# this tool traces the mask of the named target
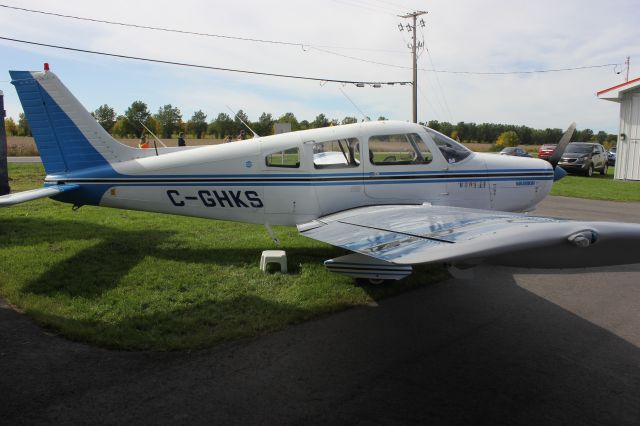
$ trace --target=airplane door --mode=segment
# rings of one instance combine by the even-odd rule
[[[317,200],[310,188],[310,184],[308,180],[309,172],[309,162],[305,160],[305,147],[298,141],[292,141],[289,146],[280,144],[274,147],[263,146],[261,151],[264,158],[264,164],[262,172],[263,177],[269,179],[264,186],[264,198],[266,222],[272,225],[288,225],[301,222],[311,218],[317,217]]]
[[[376,200],[381,203],[409,203],[432,202],[440,198],[444,189],[444,183],[437,184],[438,180],[433,177],[440,170],[446,166],[438,156],[434,161],[434,157],[423,137],[417,133],[393,133],[395,134],[372,135],[367,138],[366,153],[363,157],[364,169],[365,191],[367,198]]]
[[[363,205],[365,199],[363,181],[363,165],[361,151],[361,141],[355,137],[340,137],[334,134],[329,140],[309,141],[304,143],[305,148],[312,152],[313,164],[313,186],[321,215],[325,215],[339,211]]]

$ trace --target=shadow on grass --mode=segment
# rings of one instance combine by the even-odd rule
[[[285,325],[301,322],[319,314],[318,311],[307,310],[285,304],[267,300],[253,295],[243,295],[225,300],[200,302],[186,308],[158,312],[140,313],[123,318],[116,322],[80,320],[55,315],[35,309],[27,312],[46,327],[55,331],[62,330],[66,338],[108,348],[130,350],[171,350],[204,348],[223,341],[256,335],[281,328]],[[327,306],[326,311],[334,311],[345,307],[337,306]]]
[[[415,274],[401,282],[380,286],[363,286],[355,292],[343,286],[357,286],[347,279],[341,278],[315,283],[312,277],[265,280],[265,284],[279,282],[285,283],[276,289],[283,298],[272,297],[269,290],[261,296],[254,288],[233,294],[222,293],[213,296],[205,291],[183,294],[179,288],[164,293],[157,301],[151,288],[146,296],[126,302],[104,318],[100,312],[94,316],[90,310],[111,311],[110,302],[97,300],[107,291],[117,288],[141,261],[150,266],[149,275],[141,277],[141,285],[152,284],[164,273],[147,261],[149,257],[183,263],[188,275],[189,264],[211,266],[211,270],[221,271],[218,266],[238,267],[239,273],[253,274],[257,272],[261,248],[259,242],[235,246],[215,246],[216,240],[210,241],[212,248],[189,248],[187,238],[181,239],[177,229],[158,231],[149,226],[128,230],[106,225],[53,219],[20,218],[0,220],[0,248],[8,249],[14,245],[35,246],[29,253],[34,256],[47,256],[47,244],[68,251],[69,255],[48,263],[38,277],[28,278],[22,285],[21,292],[50,298],[50,303],[22,305],[26,312],[44,326],[61,333],[68,338],[112,348],[163,350],[207,347],[222,341],[274,331],[289,324],[298,323],[319,315],[361,304],[367,300],[355,294],[362,291],[376,301],[438,280],[446,275],[439,267],[418,267]],[[345,254],[342,249],[323,245],[314,247],[286,247],[290,274],[299,274],[305,265],[321,265],[324,260]],[[71,309],[70,314],[52,313],[47,304],[59,301],[58,296],[85,299],[89,304]],[[183,283],[175,282],[177,288]]]
[[[263,298],[256,295],[243,294],[228,299],[197,301],[187,307],[157,312],[145,307],[114,322],[88,319],[82,320],[56,315],[37,309],[29,309],[28,314],[45,327],[57,332],[61,332],[68,339],[112,349],[161,351],[205,348],[222,342],[276,331],[286,326],[303,322],[322,315],[356,306],[346,300],[339,302],[328,299],[306,308]],[[421,267],[417,269],[417,274],[400,282],[382,286],[361,286],[375,301],[402,293],[410,289],[424,286],[425,277],[423,273],[429,274],[428,282],[436,282],[448,276],[442,267]]]
[[[175,231],[124,231],[113,227],[91,223],[57,220],[20,218],[19,219],[0,220],[0,248],[15,245],[25,246],[46,243],[55,245],[74,240],[100,240],[97,244],[79,251],[70,257],[60,261],[38,277],[28,282],[22,289],[26,292],[42,295],[64,294],[75,297],[91,298],[117,286],[121,279],[146,257],[199,264],[245,266],[258,264],[262,248],[245,248],[229,247],[205,249],[192,249],[181,245],[182,242],[169,242],[170,238],[180,234]],[[299,274],[301,263],[321,263],[325,260],[343,254],[343,250],[331,247],[312,248],[308,247],[283,247],[287,250],[289,274]]]

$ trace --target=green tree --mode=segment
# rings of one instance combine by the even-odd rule
[[[207,116],[203,111],[199,110],[193,113],[193,115],[187,123],[187,132],[195,135],[197,139],[200,139],[207,130],[208,125],[206,120]]]
[[[18,128],[15,122],[12,117],[9,117],[4,120],[6,134],[9,136],[17,136]]]
[[[378,121],[384,121],[388,120],[387,118],[383,116],[379,116],[377,120]]]
[[[17,135],[20,136],[32,136],[31,130],[27,119],[24,113],[20,113],[18,122],[17,127]]]
[[[114,109],[106,104],[104,104],[96,109],[92,114],[98,122],[107,132],[111,132],[114,125],[116,121],[116,114]]]
[[[501,133],[496,142],[496,148],[501,149],[505,147],[516,147],[519,143],[519,139],[517,133],[514,131],[509,131]]]
[[[291,125],[291,130],[294,131],[299,130],[300,128],[298,121],[295,116],[292,112],[288,112],[283,115],[276,120],[281,123],[290,123]]]
[[[260,117],[258,121],[253,123],[253,127],[257,134],[261,136],[267,136],[273,134],[273,126],[275,121],[270,113],[263,112]]]
[[[580,130],[575,132],[574,136],[572,139],[575,141],[579,141],[588,142],[592,140],[594,136],[593,130],[589,129],[583,129],[585,130]]]
[[[244,126],[243,122],[249,124],[250,122],[249,118],[245,112],[241,109],[239,110],[238,110],[234,118],[234,134],[236,134],[237,135],[240,131],[244,129],[246,134],[248,131],[245,125]]]
[[[602,144],[604,144],[607,139],[607,133],[603,131],[599,131],[596,135],[595,137],[598,142]]]
[[[451,135],[453,132],[455,128],[455,127],[452,123],[446,122],[441,122],[440,124],[440,128],[441,128],[440,132],[445,135]]]
[[[345,117],[341,122],[341,124],[350,124],[357,123],[358,121],[356,117]]]
[[[147,121],[146,125],[149,130],[150,130],[156,135],[160,134],[161,130],[161,127],[159,123],[154,117],[155,116],[151,116]]]
[[[314,128],[318,128],[327,127],[330,125],[330,121],[326,118],[324,114],[320,113],[322,114],[317,115],[313,122],[311,122],[311,127]]]
[[[217,138],[223,138],[227,136],[231,136],[235,135],[234,130],[234,123],[228,114],[224,113],[219,113],[215,120],[210,123],[208,129],[208,133],[215,136]]]
[[[146,104],[141,101],[134,101],[129,108],[125,111],[124,115],[126,119],[122,132],[122,136],[130,136],[132,135],[138,137],[143,133],[144,127],[139,123],[143,122],[148,128],[148,122],[151,116],[151,114]]]
[[[182,118],[180,110],[176,107],[174,107],[170,104],[167,104],[159,108],[158,113],[154,117],[158,123],[160,128],[161,137],[166,138],[170,138],[175,131],[179,129],[179,126]]]
[[[299,122],[298,126],[298,130],[305,130],[310,129],[310,124],[308,120],[303,120]]]
[[[112,135],[115,137],[125,137],[127,133],[126,132],[128,123],[127,122],[127,118],[123,115],[119,115],[116,119],[114,124],[111,130]]]

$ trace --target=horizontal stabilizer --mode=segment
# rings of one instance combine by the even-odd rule
[[[37,189],[31,190],[0,196],[0,207],[8,207],[17,204],[42,198],[49,197],[68,191],[74,190],[79,188],[79,185],[69,184],[64,184],[58,185],[49,186]]]

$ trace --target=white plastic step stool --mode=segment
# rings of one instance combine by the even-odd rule
[[[281,273],[287,273],[287,263],[286,252],[282,250],[266,250],[262,252],[260,264],[260,269],[264,272],[266,272],[267,266],[270,263],[276,263],[280,264],[280,269]]]

